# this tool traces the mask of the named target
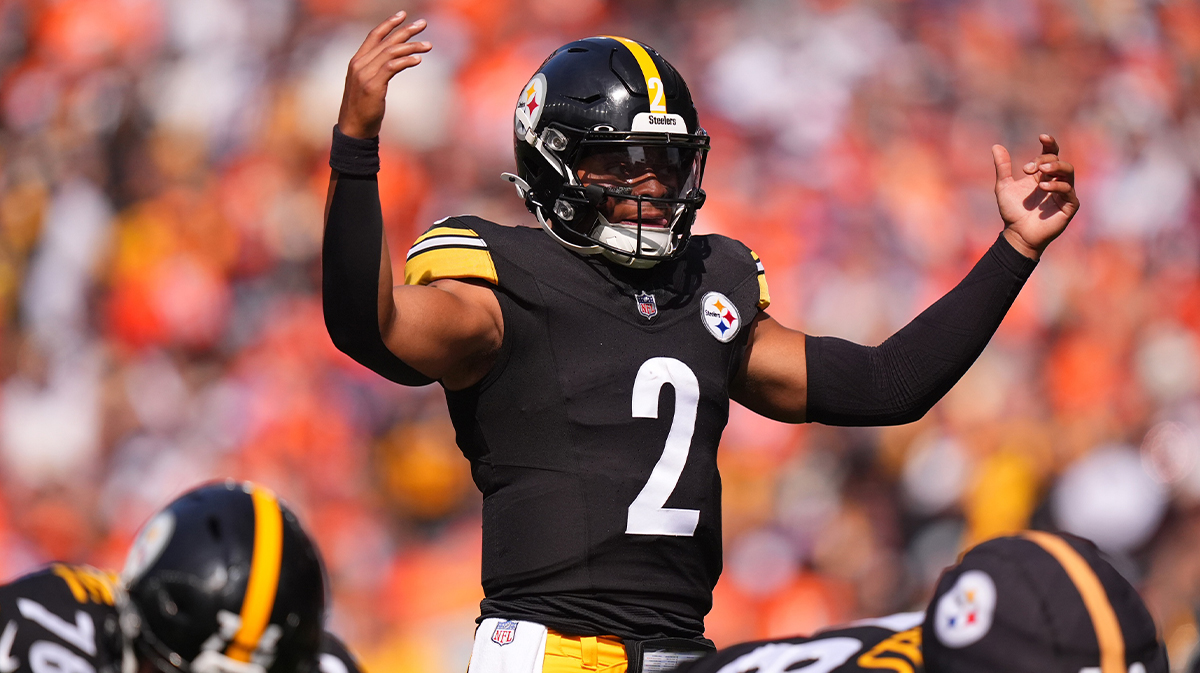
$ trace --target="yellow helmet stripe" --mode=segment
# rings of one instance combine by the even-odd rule
[[[283,529],[282,511],[275,495],[267,489],[254,485],[251,494],[255,515],[255,532],[250,571],[240,616],[241,621],[240,628],[228,646],[226,654],[236,661],[249,662],[268,624],[275,600],[278,584],[282,555]]]
[[[1060,563],[1081,595],[1094,627],[1100,650],[1101,673],[1127,673],[1124,638],[1117,618],[1106,591],[1093,569],[1079,553],[1060,537],[1040,531],[1025,531],[1022,536],[1040,546]]]
[[[626,38],[615,36],[603,36],[617,41],[624,45],[632,54],[638,63],[644,77],[650,102],[651,112],[658,114],[667,114],[664,86],[656,65],[648,53],[642,45]]]

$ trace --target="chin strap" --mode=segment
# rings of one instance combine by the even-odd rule
[[[596,245],[582,246],[566,240],[555,231],[545,216],[541,205],[530,200],[532,190],[529,184],[516,174],[506,172],[501,174],[502,179],[514,185],[520,198],[524,200],[534,214],[542,229],[561,245],[577,253],[589,255],[600,254],[616,263],[633,268],[649,268],[663,260],[658,258],[649,258],[640,256],[638,251],[630,251],[618,250],[619,245],[610,241],[609,245]],[[608,190],[598,185],[589,185],[583,188],[585,199],[590,206],[597,207],[609,196],[629,199],[628,195]],[[608,222],[603,216],[598,214],[599,225],[596,230],[614,233],[625,228]],[[644,234],[640,224],[634,237],[633,247],[639,248]],[[639,213],[641,208],[641,199],[638,199]]]
[[[563,246],[573,251],[588,255],[597,254],[603,252],[604,248],[598,245],[582,246],[569,242],[555,232],[544,216],[540,206],[535,206],[534,213],[542,229]]]
[[[524,200],[531,191],[530,185],[524,180],[515,174],[507,172],[501,173],[501,178],[508,182],[512,183],[516,188],[519,197]]]
[[[587,246],[582,246],[569,242],[556,233],[546,219],[540,204],[529,202],[531,187],[526,181],[514,174],[506,172],[501,174],[501,178],[515,185],[519,197],[527,202],[543,230],[559,243],[570,250],[584,254],[596,254],[602,252],[602,247],[597,245]]]

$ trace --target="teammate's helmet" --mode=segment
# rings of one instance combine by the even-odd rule
[[[1093,544],[1081,538],[1038,531],[1026,531],[1017,535],[986,540],[963,555],[959,563],[943,572],[927,611],[922,634],[923,659],[927,673],[1168,673],[1170,667],[1154,621],[1135,588],[1102,556]]]
[[[695,217],[705,198],[700,184],[710,139],[700,126],[688,87],[677,71],[659,53],[640,43],[620,37],[594,37],[566,44],[551,54],[521,91],[514,118],[517,175],[506,174],[546,231],[563,245],[585,254],[601,253],[620,264],[643,268],[678,255],[686,246]],[[580,175],[591,166],[604,176],[594,180]]]
[[[166,673],[306,673],[316,669],[324,616],[325,596],[324,571],[317,550],[292,513],[268,490],[256,484],[228,482],[205,485],[183,495],[153,517],[141,531],[129,555],[121,578],[128,590],[128,604],[123,607],[122,627],[134,641],[138,657]]]

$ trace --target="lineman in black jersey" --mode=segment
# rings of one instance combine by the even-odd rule
[[[323,571],[315,549],[292,515],[267,489],[254,485],[229,482],[202,487],[185,494],[152,518],[135,541],[122,577],[90,567],[55,563],[0,587],[0,672],[16,673],[361,673],[352,655],[336,637],[323,630],[325,596]]]
[[[485,651],[512,653],[525,632],[593,639],[566,649],[595,652],[595,637],[615,637],[626,644],[667,637],[703,643],[703,623],[721,567],[720,486],[715,454],[731,398],[775,420],[859,425],[909,422],[918,418],[956,382],[987,343],[1044,248],[1061,233],[1077,208],[1071,165],[1058,159],[1055,139],[1041,135],[1043,152],[1014,179],[1007,150],[993,147],[1004,232],[963,283],[885,343],[873,349],[783,328],[764,312],[771,301],[759,257],[735,239],[691,234],[691,226],[706,197],[700,185],[709,144],[682,76],[660,55],[644,44],[615,36],[575,41],[555,51],[520,90],[514,120],[517,173],[506,174],[545,233],[464,216],[438,222],[408,250],[404,285],[393,288],[390,253],[383,237],[376,173],[384,91],[391,76],[418,63],[431,43],[411,41],[425,22],[406,24],[401,12],[373,30],[351,62],[331,155],[332,177],[323,252],[324,318],[335,345],[378,373],[402,384],[442,383],[461,447],[484,496],[483,601],[472,672],[487,673],[509,666]]]
[[[758,641],[738,644],[680,666],[675,673],[869,673],[882,670],[898,673],[925,673],[921,646],[924,611],[892,615],[824,630],[812,636]]]
[[[896,673],[1152,673],[1165,673],[1168,669],[1165,649],[1150,614],[1134,588],[1086,540],[1029,530],[1023,534],[989,540],[966,553],[959,564],[944,571],[927,611],[862,621],[821,632],[813,636],[743,643],[680,666],[676,673],[864,673],[886,670]]]

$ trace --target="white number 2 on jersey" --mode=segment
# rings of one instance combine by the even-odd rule
[[[675,406],[674,415],[664,449],[647,482],[629,507],[626,534],[642,535],[692,536],[698,524],[700,510],[664,508],[665,503],[677,485],[687,460],[694,431],[699,399],[699,386],[696,376],[686,364],[674,358],[656,357],[648,360],[642,364],[635,379],[632,397],[632,415],[636,418],[657,418],[661,388],[669,382],[675,390]]]

